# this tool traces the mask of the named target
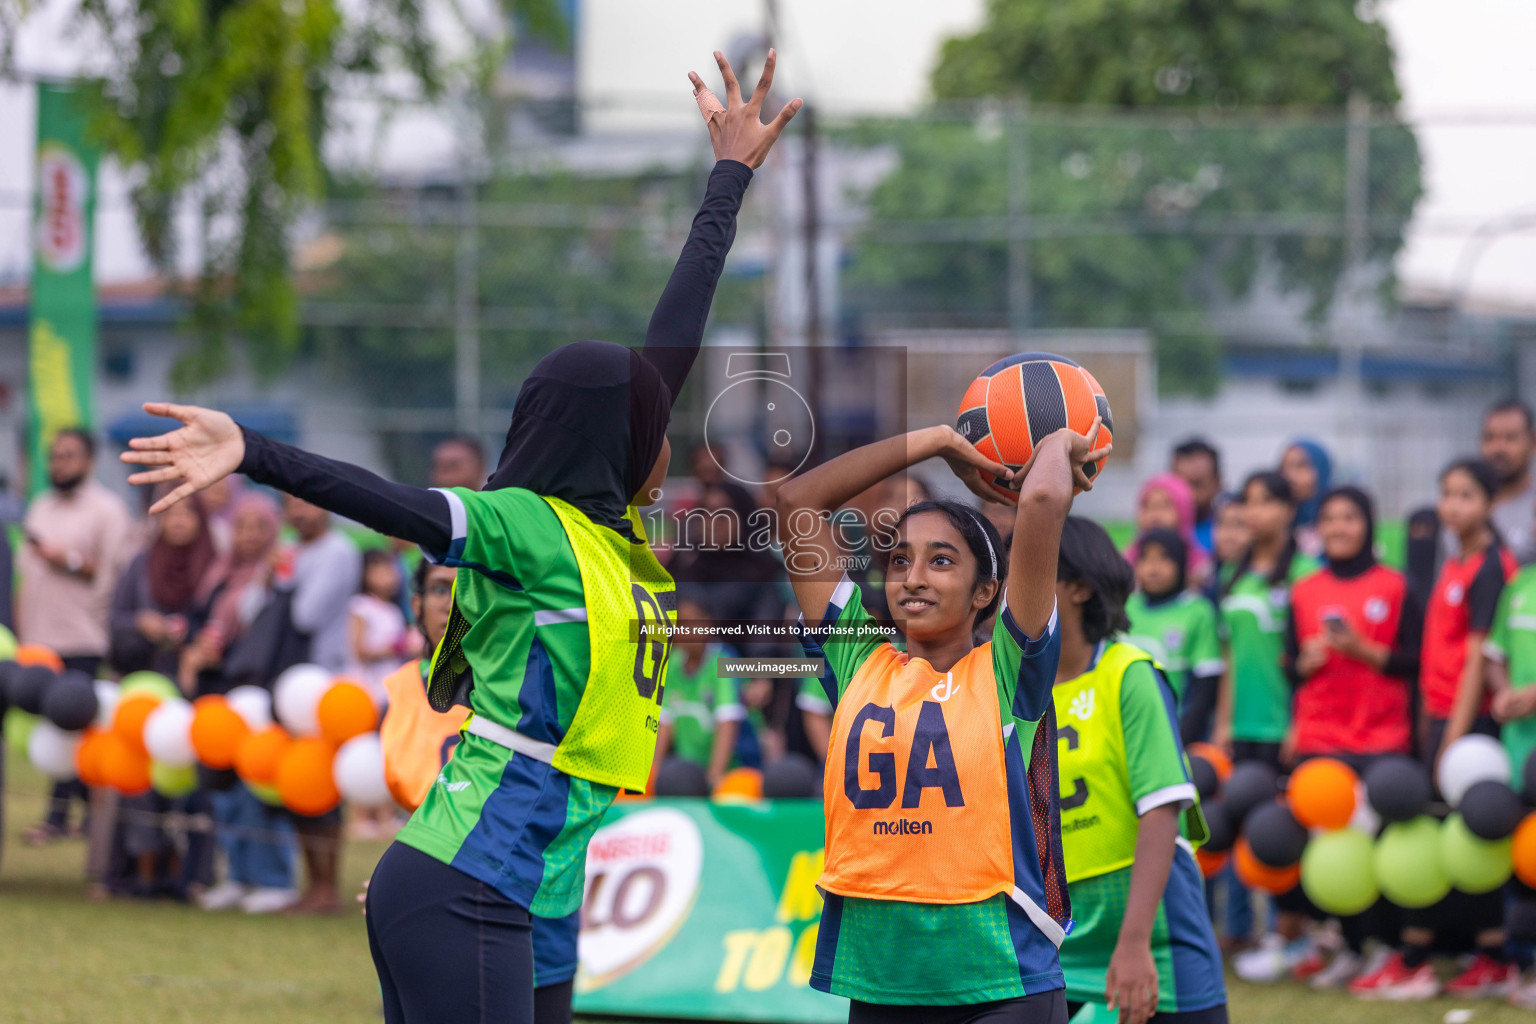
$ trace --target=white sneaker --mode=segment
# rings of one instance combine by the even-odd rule
[[[293,889],[265,888],[254,888],[240,902],[241,909],[248,914],[266,914],[282,912],[299,901],[299,893]]]
[[[1317,990],[1343,989],[1355,978],[1360,974],[1365,964],[1365,959],[1347,949],[1343,949],[1337,953],[1327,967],[1313,976],[1309,981],[1310,987]]]
[[[1252,983],[1272,983],[1288,976],[1291,970],[1306,957],[1312,948],[1311,942],[1306,936],[1288,943],[1280,935],[1272,933],[1262,937],[1257,948],[1233,957],[1233,970],[1242,980]]]
[[[229,879],[204,891],[196,900],[201,908],[208,911],[219,911],[232,909],[239,905],[248,892],[247,886]]]

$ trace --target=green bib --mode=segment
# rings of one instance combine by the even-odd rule
[[[1102,875],[1130,865],[1134,860],[1140,821],[1132,795],[1121,710],[1121,689],[1126,671],[1137,662],[1157,663],[1145,652],[1127,643],[1108,643],[1093,668],[1073,680],[1054,686],[1053,695],[1057,724],[1063,854],[1069,883]],[[1205,840],[1203,820],[1196,810],[1194,815],[1186,815],[1185,829],[1195,843]]]
[[[659,726],[669,648],[666,628],[675,620],[675,584],[646,541],[639,515],[631,508],[628,514],[638,545],[612,529],[595,524],[576,508],[558,498],[541,496],[557,517],[571,545],[580,574],[585,606],[534,610],[534,633],[549,647],[549,631],[586,623],[591,666],[572,723],[551,755],[530,753],[571,777],[641,792],[648,784]],[[440,712],[455,703],[469,704],[468,691],[475,684],[461,643],[470,626],[455,600],[447,630],[434,653],[428,676],[428,699]]]

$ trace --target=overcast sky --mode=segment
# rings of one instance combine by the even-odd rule
[[[1442,294],[1467,287],[1478,303],[1536,308],[1536,47],[1536,3],[1524,0],[1383,0],[1378,8],[1396,44],[1405,115],[1419,123],[1426,188],[1398,266],[1400,278],[1409,292]],[[781,85],[834,113],[903,112],[922,105],[939,41],[980,23],[984,0],[780,0]],[[696,116],[684,74],[691,68],[708,73],[710,51],[762,31],[761,4],[707,0],[582,0],[579,78],[582,96],[596,111],[587,124],[604,131],[683,126]],[[23,203],[32,186],[32,146],[0,146],[0,281],[24,276],[30,263]],[[98,223],[97,278],[108,282],[144,276],[120,177],[108,175],[102,183],[102,208]],[[17,64],[29,72],[67,73],[78,66],[78,44],[60,44],[60,27],[74,2],[44,0],[20,41]],[[419,117],[393,131],[380,151],[392,166],[447,163],[452,139],[442,125]],[[11,140],[32,139],[36,129],[32,87],[0,85],[0,125]],[[1499,230],[1523,213],[1529,223],[1522,234]]]

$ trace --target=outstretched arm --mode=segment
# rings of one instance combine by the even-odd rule
[[[752,176],[802,102],[792,99],[769,124],[762,124],[759,113],[772,85],[776,54],[770,49],[760,81],[750,99],[743,101],[732,68],[719,51],[714,55],[725,83],[729,109],[721,104],[696,73],[690,73],[696,99],[708,125],[717,162],[709,178],[705,199],[694,219],[687,242],[651,318],[645,339],[644,356],[659,370],[675,402],[696,357],[719,278],[735,235],[737,214]]]
[[[809,622],[819,621],[844,573],[833,556],[838,551],[827,516],[869,487],[917,463],[933,457],[944,457],[963,479],[979,478],[979,472],[1001,477],[1010,475],[1007,469],[982,455],[952,427],[941,425],[896,436],[850,451],[782,484],[777,494],[778,527],[786,564],[799,606]],[[864,524],[874,532],[883,524]]]
[[[136,485],[171,483],[178,485],[149,509],[152,515],[236,472],[390,536],[417,543],[430,552],[445,552],[452,537],[450,509],[443,496],[433,491],[394,483],[356,466],[310,453],[241,427],[226,414],[216,410],[166,403],[145,403],[147,413],[181,420],[181,428],[155,437],[132,439],[122,462],[151,468],[134,473],[128,481]]]
[[[1055,585],[1061,533],[1073,501],[1074,487],[1087,491],[1093,483],[1084,472],[1083,465],[1108,453],[1109,447],[1093,452],[1100,425],[1098,418],[1085,436],[1064,427],[1042,441],[1023,470],[1006,592],[1006,607],[1015,624],[1030,637],[1044,636],[1055,608]]]

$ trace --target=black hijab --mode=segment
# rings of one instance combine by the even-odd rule
[[[566,344],[540,360],[521,386],[499,463],[487,481],[486,490],[518,486],[544,496],[558,497],[579,509],[590,519],[633,537],[624,512],[643,485],[662,449],[673,397],[657,369],[636,350],[599,340]]]
[[[1335,499],[1345,500],[1356,506],[1366,523],[1365,537],[1361,548],[1353,555],[1344,559],[1334,559],[1324,554],[1329,571],[1338,577],[1347,579],[1359,576],[1377,564],[1374,547],[1374,509],[1372,500],[1362,489],[1353,486],[1345,485],[1330,489],[1322,498],[1317,507],[1320,512],[1327,503]]]
[[[1137,553],[1144,551],[1149,545],[1159,548],[1176,564],[1178,571],[1175,585],[1169,590],[1160,594],[1144,593],[1149,604],[1155,604],[1181,594],[1187,588],[1188,546],[1178,531],[1164,528],[1149,530],[1137,542]]]

